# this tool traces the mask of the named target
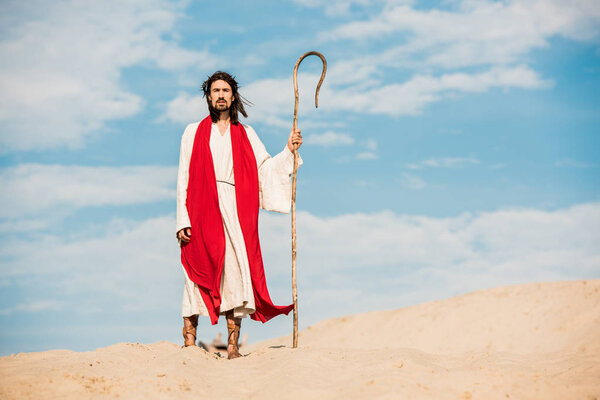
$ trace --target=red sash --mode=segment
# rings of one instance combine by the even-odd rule
[[[212,157],[209,146],[212,123],[210,115],[200,123],[196,132],[190,161],[186,205],[192,228],[191,242],[181,246],[181,261],[190,279],[198,285],[202,297],[206,305],[213,325],[218,323],[221,302],[220,286],[225,254],[225,235],[223,221],[219,207],[217,187]],[[272,303],[267,288],[258,234],[259,190],[257,163],[244,127],[239,123],[230,125],[237,210],[238,218],[243,235],[248,259],[256,310],[250,317],[263,323],[280,314],[287,314],[293,309],[293,305],[277,306]]]

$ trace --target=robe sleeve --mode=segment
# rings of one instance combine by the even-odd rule
[[[280,153],[272,157],[268,153],[252,127],[248,125],[244,125],[249,140],[252,146],[256,160],[258,169],[259,185],[260,207],[266,210],[284,213],[289,213],[291,208],[291,193],[292,195],[291,175],[293,172],[294,158],[293,154],[286,145]],[[299,157],[298,165],[302,165],[302,159]]]
[[[189,167],[194,138],[198,123],[194,123],[187,126],[183,134],[181,142],[177,184],[177,207],[176,228],[176,232],[191,225],[186,205],[188,181],[189,179]]]

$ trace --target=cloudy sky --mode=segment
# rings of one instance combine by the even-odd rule
[[[0,354],[62,348],[88,350],[118,342],[182,341],[180,308],[183,280],[175,234],[175,186],[180,138],[185,126],[206,116],[206,105],[198,90],[205,77],[220,68],[237,76],[243,94],[252,104],[247,122],[255,128],[272,155],[282,150],[291,125],[293,109],[292,69],[299,55],[314,49],[326,55],[329,67],[316,110],[311,104],[321,65],[316,57],[309,58],[301,65],[299,126],[305,138],[298,184],[298,271],[301,328],[333,316],[405,306],[495,286],[528,282],[600,278],[600,4],[594,0],[441,0],[437,2],[402,0],[189,1],[135,0],[130,1],[2,1],[0,9]],[[279,305],[291,303],[289,216],[261,212],[262,243],[271,295]],[[291,332],[292,317],[279,317],[265,325],[245,321],[243,331],[254,341]],[[203,321],[198,338],[210,341],[218,330]]]

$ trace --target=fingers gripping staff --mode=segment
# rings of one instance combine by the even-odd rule
[[[294,306],[293,317],[293,347],[297,349],[298,343],[298,313],[297,296],[296,273],[296,186],[298,162],[298,155],[297,146],[294,146],[294,165],[292,181],[292,200],[291,213],[292,223],[291,227],[292,231],[292,293]],[[310,51],[301,56],[296,63],[294,68],[293,77],[295,100],[295,104],[293,120],[293,132],[297,132],[297,117],[299,98],[297,79],[297,73],[300,63],[307,57],[311,55],[319,56],[323,63],[323,68],[320,80],[317,85],[315,96],[315,107],[318,108],[318,96],[321,85],[325,77],[327,66],[326,58],[320,53],[316,51]]]

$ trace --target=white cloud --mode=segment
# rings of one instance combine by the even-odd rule
[[[438,77],[427,75],[418,75],[403,83],[383,86],[366,90],[356,91],[352,88],[327,94],[333,106],[338,109],[366,113],[396,115],[412,115],[420,113],[426,105],[440,100],[446,95],[463,92],[483,92],[495,88],[522,88],[526,89],[541,88],[548,88],[553,84],[549,81],[541,79],[538,74],[526,66],[520,66],[507,68],[501,67],[493,68],[484,72],[471,74],[463,73],[456,73],[444,74]]]
[[[370,85],[378,83],[376,78],[381,75],[378,70],[378,65],[376,60],[365,60],[363,57],[358,59],[346,59],[336,60],[336,62],[329,65],[326,76],[326,81],[327,85],[335,85],[354,84],[362,88],[366,88]]]
[[[471,74],[463,73],[444,74],[437,77],[429,75],[418,75],[403,83],[394,83],[364,90],[352,87],[347,89],[334,90],[325,88],[324,93],[328,99],[331,108],[359,113],[380,114],[393,116],[406,115],[415,115],[421,113],[427,105],[441,100],[455,93],[484,92],[494,88],[511,88],[534,89],[547,88],[553,85],[551,81],[540,78],[538,74],[526,66],[521,65],[516,67],[496,67],[484,72]]]
[[[21,277],[20,282],[46,282],[65,296],[75,295],[82,300],[69,306],[71,311],[84,311],[85,307],[104,308],[102,304],[95,303],[93,298],[98,295],[103,299],[114,297],[122,302],[120,306],[154,307],[168,296],[168,291],[163,290],[162,285],[175,284],[181,281],[181,271],[178,265],[178,249],[174,234],[175,222],[173,217],[167,216],[141,221],[111,220],[105,236],[89,238],[89,235],[80,232],[76,235],[58,236],[47,235],[32,243],[16,240],[5,241],[0,249],[2,255],[6,261],[2,271],[3,277]],[[31,306],[29,311],[35,311],[40,308]],[[84,293],[86,297],[78,297]]]
[[[180,47],[175,40],[168,38],[182,10],[180,5],[162,0],[132,1],[72,2],[68,1],[13,3],[2,5],[3,11],[11,15],[0,44],[0,57],[3,61],[0,70],[0,126],[2,130],[0,144],[11,149],[24,150],[81,146],[88,135],[102,127],[105,121],[131,116],[140,111],[145,104],[142,98],[123,87],[120,80],[123,69],[139,65],[153,65],[160,69],[178,71],[188,68],[194,69],[212,66],[219,59],[204,51],[191,51]]]
[[[378,157],[376,153],[367,151],[368,152],[361,152],[356,155],[356,158],[360,160],[373,160],[378,158]]]
[[[573,1],[548,0],[544,1],[532,0],[496,2],[483,1],[459,1],[455,10],[421,10],[405,4],[385,6],[378,15],[366,20],[347,23],[321,35],[325,39],[332,40],[349,39],[362,41],[388,39],[397,33],[409,38],[396,41],[406,43],[391,47],[380,55],[382,63],[393,65],[411,64],[418,60],[422,63],[449,68],[490,64],[504,64],[517,62],[532,49],[547,46],[549,38],[558,35],[577,40],[587,40],[595,37],[599,34],[600,9],[594,1],[585,0]]]
[[[326,147],[333,146],[345,146],[354,144],[354,139],[350,136],[346,134],[342,133],[337,133],[332,131],[328,131],[322,134],[311,134],[306,136],[305,144],[310,145]]]
[[[413,174],[408,173],[404,172],[401,176],[401,180],[402,185],[412,190],[419,190],[424,189],[427,185],[427,183],[421,178]]]
[[[331,62],[322,97],[323,111],[350,111],[368,114],[411,115],[420,113],[428,105],[456,93],[483,92],[497,87],[535,89],[550,87],[552,83],[527,66],[527,55],[532,49],[548,45],[548,38],[559,35],[576,40],[589,40],[597,37],[600,12],[594,1],[511,1],[507,2],[463,1],[450,11],[415,9],[412,1],[385,1],[373,3],[362,0],[342,0],[331,2],[316,0],[298,0],[299,4],[311,7],[322,7],[333,16],[345,15],[355,7],[370,11],[360,13],[367,20],[350,22],[323,33],[323,38],[368,41],[386,40],[400,45],[388,45],[379,53]],[[144,99],[122,86],[121,75],[125,68],[149,65],[169,71],[193,70],[214,68],[222,60],[206,51],[193,51],[180,47],[173,31],[178,18],[183,16],[183,4],[157,0],[147,1],[132,0],[89,3],[49,2],[3,4],[6,33],[0,43],[0,55],[3,61],[0,71],[0,112],[1,142],[5,148],[27,150],[65,146],[80,147],[87,136],[101,128],[109,120],[132,116],[144,108]],[[242,89],[254,103],[250,120],[289,130],[293,101],[290,78],[259,80]],[[163,118],[178,122],[198,120],[205,113],[200,96],[181,93],[167,105]],[[481,66],[480,72],[438,74],[428,71],[414,76],[403,82],[386,78],[386,69],[400,66],[410,68],[422,67],[424,64],[450,70],[466,66]],[[323,123],[312,108],[312,90],[303,88],[316,80],[315,74],[301,74],[301,127],[313,127]],[[389,35],[401,35],[401,40],[389,40]]]
[[[0,185],[3,189],[0,195],[0,217],[14,219],[29,215],[45,215],[47,210],[53,209],[53,213],[63,212],[89,206],[121,205],[151,203],[171,199],[175,197],[176,167],[141,166],[119,167],[95,167],[33,164],[25,164],[11,167],[0,170]],[[37,224],[44,224],[38,220]]]
[[[417,7],[415,1],[388,1],[371,3],[347,22],[320,33],[322,41],[352,40],[356,42],[360,51],[366,46],[375,50],[331,63],[332,74],[323,95],[334,110],[395,116],[420,114],[430,104],[473,92],[485,92],[496,88],[545,89],[553,86],[552,80],[543,77],[529,65],[531,61],[530,54],[533,50],[549,46],[551,39],[557,36],[579,41],[597,40],[600,30],[600,9],[594,1],[586,0],[564,1],[511,0],[499,2],[480,0],[453,1],[446,4],[445,9]],[[420,71],[402,83],[388,73],[389,69],[405,71]],[[316,0],[305,0],[298,3],[311,7],[322,7],[327,12],[330,3]],[[362,3],[349,0],[337,2],[333,5],[347,10]]]
[[[208,115],[209,112],[206,100],[202,95],[193,96],[182,92],[167,104],[165,114],[158,119],[161,120],[168,120],[179,123],[186,124],[201,120]]]
[[[448,218],[402,215],[388,211],[366,214],[350,214],[324,218],[300,211],[297,217],[299,282],[304,308],[312,322],[324,317],[380,309],[387,309],[450,296],[484,288],[528,282],[600,278],[600,248],[596,245],[600,240],[600,202],[551,211],[532,209],[509,209],[474,214],[468,213]],[[285,217],[268,214],[262,217],[264,228],[261,232],[264,252],[271,265],[280,266],[279,273],[285,274],[289,265],[289,239],[287,235],[289,220]],[[315,299],[330,298],[327,311],[322,311],[322,303]],[[348,292],[354,292],[351,298],[344,296]],[[354,303],[348,310],[348,302]]]
[[[417,163],[411,163],[406,165],[407,168],[412,170],[421,169],[429,167],[434,168],[460,168],[469,165],[475,165],[480,163],[480,160],[472,157],[443,157],[441,158],[431,158],[421,161]]]
[[[29,312],[33,313],[52,310],[59,310],[65,307],[65,302],[50,299],[48,300],[39,300],[25,303],[21,303],[17,304],[14,308],[10,309],[3,309],[0,313],[6,315],[15,312]]]
[[[378,156],[376,152],[377,148],[377,141],[374,139],[369,139],[364,142],[364,145],[366,149],[366,151],[361,152],[356,155],[356,158],[360,160],[373,160],[378,159]]]
[[[497,164],[490,165],[489,168],[493,170],[499,170],[504,169],[509,165],[506,163],[495,163]]]
[[[450,296],[488,287],[538,281],[596,278],[600,276],[600,202],[551,211],[532,209],[510,209],[444,218],[399,214],[389,211],[349,214],[332,217],[321,217],[302,211],[297,214],[298,250],[298,279],[303,325],[331,316],[373,310],[387,309]],[[162,310],[176,308],[181,296],[182,275],[172,215],[141,221],[111,220],[106,235],[91,238],[87,235],[67,236],[42,236],[30,242],[10,240],[0,244],[0,255],[3,261],[0,280],[18,280],[29,287],[43,283],[61,291],[61,297],[53,300],[60,303],[46,304],[44,298],[15,301],[32,312],[43,306],[68,309],[70,314],[110,306],[116,314],[133,310]],[[274,298],[283,299],[289,294],[290,259],[289,216],[262,212],[260,220],[261,241],[270,288]],[[3,303],[4,310],[15,310],[15,305]],[[326,298],[328,306],[322,307]]]
[[[324,10],[326,15],[333,17],[338,17],[349,14],[353,6],[359,6],[363,7],[371,5],[377,1],[372,0],[293,0],[299,4],[308,7],[322,7]],[[403,2],[413,2],[410,0],[403,0]]]
[[[290,77],[278,79],[273,78],[256,81],[249,84],[240,89],[245,98],[253,103],[252,107],[248,110],[250,122],[257,121],[264,124],[288,130],[292,128],[294,105],[294,94],[292,78],[290,74]],[[314,88],[307,88],[303,86],[309,82],[318,82],[318,77],[301,73],[298,74],[299,90],[299,102],[298,124],[299,128],[305,130],[306,125],[304,122],[314,106]]]
[[[368,139],[365,144],[365,146],[368,150],[375,151],[377,148],[377,141],[374,139]]]

